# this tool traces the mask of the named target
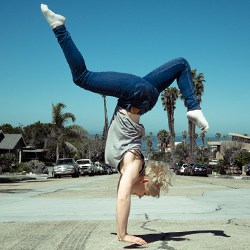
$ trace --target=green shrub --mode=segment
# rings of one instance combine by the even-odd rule
[[[12,172],[12,168],[15,164],[15,159],[16,161],[15,155],[10,153],[8,153],[0,155],[0,173],[7,172]]]
[[[18,172],[24,172],[24,171],[28,173],[31,172],[37,174],[49,173],[48,172],[48,170],[44,163],[37,160],[31,160],[31,161],[24,163],[22,163],[18,164],[18,169],[17,167]]]
[[[17,165],[17,170],[15,171],[20,172],[27,172],[27,173],[31,172],[31,168],[26,164],[28,163],[20,163],[18,164]]]
[[[47,168],[44,163],[37,160],[32,160],[26,163],[29,168],[30,168],[32,173],[39,174],[45,173],[44,172],[46,169]]]
[[[220,174],[226,174],[225,168],[225,164],[224,160],[219,160],[217,165],[213,166],[214,171]]]

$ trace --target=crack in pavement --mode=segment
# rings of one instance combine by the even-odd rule
[[[161,241],[160,245],[157,249],[175,250],[177,250],[176,249],[168,245],[169,243],[167,239],[169,234],[161,232],[156,234],[151,234],[155,239],[156,240],[151,239],[151,242],[157,241]],[[146,221],[142,223],[142,224],[141,228],[147,231],[153,232],[157,232],[157,230],[153,229],[148,227],[147,224],[152,222],[155,221],[159,221],[157,220],[150,220],[148,215],[145,212],[145,217]]]
[[[239,224],[236,222],[234,221],[238,219],[234,218],[231,218],[233,219],[228,219],[226,223],[227,224],[236,225],[234,226],[245,227],[250,228],[250,225],[243,224]]]

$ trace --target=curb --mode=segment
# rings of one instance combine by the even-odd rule
[[[34,177],[32,177],[20,175],[21,176],[0,176],[0,183],[11,183],[24,181],[31,180],[36,180],[36,178]]]
[[[41,176],[37,175],[33,176],[25,175],[0,175],[0,183],[13,183],[25,181],[36,181],[47,180],[48,178],[48,176]]]
[[[250,176],[241,176],[243,175],[239,176],[225,175],[208,175],[209,177],[214,178],[230,179],[241,180],[250,180]]]

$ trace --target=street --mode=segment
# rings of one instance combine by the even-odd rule
[[[8,183],[0,183],[0,249],[8,250],[25,249],[42,249],[47,250],[60,249],[89,249],[93,250],[106,249],[134,249],[139,247],[131,244],[117,241],[115,219],[116,193],[118,174],[100,176],[73,178],[69,177],[58,179],[42,179],[24,182]],[[162,193],[160,198],[144,197],[140,199],[132,196],[132,201],[130,217],[128,228],[128,233],[139,235],[148,242],[147,249],[249,249],[250,241],[250,180],[234,179],[227,179],[211,177],[174,176],[169,193]]]

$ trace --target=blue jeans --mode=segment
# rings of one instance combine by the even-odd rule
[[[87,69],[84,59],[72,40],[70,35],[65,26],[61,25],[53,29],[56,36],[71,70],[73,80],[75,84],[87,90],[103,95],[117,97],[119,106],[133,113],[141,115],[152,109],[156,103],[161,92],[170,86],[173,81],[176,80],[179,88],[185,100],[185,104],[188,110],[200,109],[199,103],[196,96],[192,79],[191,70],[188,62],[183,58],[178,58],[168,62],[157,68],[145,76],[144,77],[140,77],[130,74],[114,72],[92,72]]]

